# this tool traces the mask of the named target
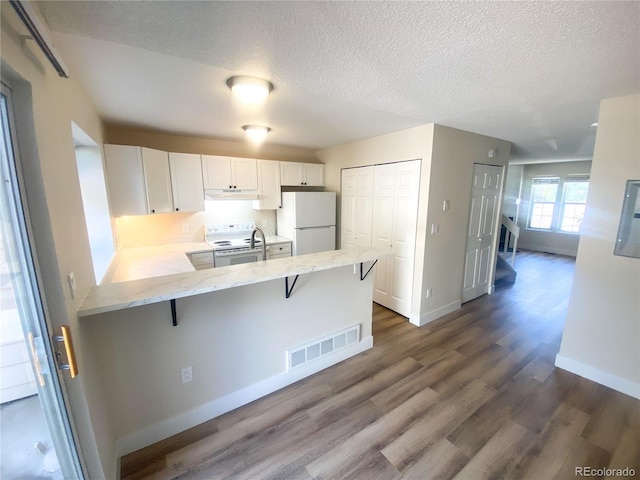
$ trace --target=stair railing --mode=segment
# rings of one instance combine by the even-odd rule
[[[502,251],[505,255],[509,252],[509,248],[512,240],[513,240],[513,248],[510,261],[509,262],[512,268],[515,267],[515,260],[518,240],[520,231],[520,227],[508,217],[502,213],[501,220],[502,224],[506,229],[506,233],[505,240],[503,246]]]

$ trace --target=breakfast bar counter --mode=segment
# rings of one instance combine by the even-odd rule
[[[78,316],[82,317],[170,300],[279,279],[350,265],[356,265],[375,261],[379,258],[386,256],[387,252],[377,249],[361,247],[352,247],[345,249],[322,252],[253,263],[196,271],[185,266],[186,271],[165,275],[107,284],[93,287],[88,293],[78,311]]]

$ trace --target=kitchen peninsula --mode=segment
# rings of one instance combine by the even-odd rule
[[[226,267],[180,273],[96,286],[88,294],[78,311],[83,327],[90,331],[94,361],[102,365],[100,383],[110,409],[111,423],[121,456],[206,421],[286,386],[372,347],[372,308],[373,274],[366,275],[373,263],[387,254],[377,249],[356,247],[345,249]],[[181,382],[181,369],[192,366],[193,382]],[[176,300],[177,327],[172,326],[170,300]]]

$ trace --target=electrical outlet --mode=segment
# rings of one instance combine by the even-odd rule
[[[74,298],[77,290],[77,288],[74,274],[75,273],[71,272],[68,274],[68,278],[70,289],[71,297]]]
[[[192,366],[189,366],[182,368],[181,372],[182,384],[187,383],[193,381],[193,373]]]
[[[438,234],[439,232],[439,224],[432,224],[431,229],[431,234]]]
[[[190,233],[190,225],[188,224],[183,224],[182,227],[182,233],[186,234],[189,233]]]
[[[448,200],[444,200],[443,203],[443,211],[448,211],[450,207],[450,201]]]
[[[432,288],[428,288],[426,291],[425,297],[427,298],[427,299],[432,297]]]

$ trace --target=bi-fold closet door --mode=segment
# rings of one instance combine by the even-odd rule
[[[410,314],[413,283],[420,171],[421,160],[409,161],[343,170],[342,183],[342,247],[354,245],[369,246],[389,251],[392,255],[378,261],[375,269],[374,292],[374,301],[405,316]]]

